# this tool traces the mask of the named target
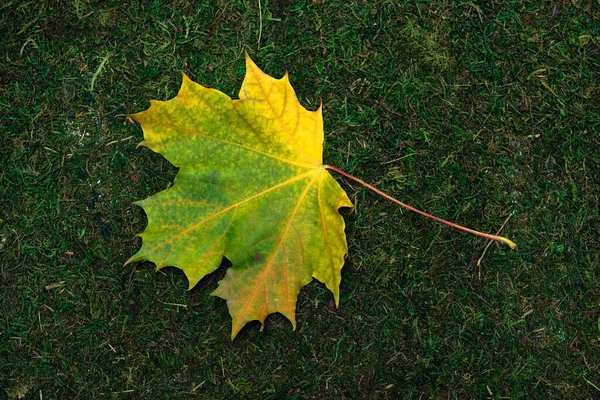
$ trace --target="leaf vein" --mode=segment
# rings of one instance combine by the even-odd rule
[[[279,242],[273,251],[268,261],[265,263],[265,267],[261,273],[259,278],[257,278],[255,282],[254,287],[251,294],[239,315],[241,316],[245,315],[258,289],[259,283],[264,282],[264,277],[267,271],[271,268],[274,259],[277,253],[278,248],[282,245],[293,222],[294,218],[303,202],[309,190],[318,176],[318,174],[316,174],[310,181],[305,188],[294,208],[292,212],[284,230],[282,234]]]
[[[223,209],[207,218],[203,220],[198,222],[153,248],[149,249],[148,253],[154,252],[160,248],[170,243],[179,237],[180,237],[193,230],[194,230],[203,225],[207,222],[236,207],[272,191],[294,182],[303,178],[314,171],[311,170],[304,173],[291,178],[281,183],[271,187],[245,199],[231,205]]]

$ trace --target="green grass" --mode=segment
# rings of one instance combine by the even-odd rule
[[[600,15],[596,1],[554,2],[439,2],[266,0],[261,2],[262,26],[257,1],[188,2],[184,1],[5,1],[0,4],[0,356],[0,399],[141,399],[236,398],[285,399],[508,398],[586,399],[600,397],[600,241],[599,237],[600,163]],[[477,263],[487,242],[404,211],[351,182],[339,178],[358,208],[346,216],[350,252],[343,270],[340,307],[336,309],[326,288],[314,281],[299,296],[296,332],[282,315],[270,315],[262,332],[258,323],[248,324],[233,342],[229,340],[231,322],[224,301],[210,296],[225,272],[225,266],[189,292],[183,272],[171,267],[156,273],[151,262],[122,266],[141,244],[134,236],[145,228],[145,214],[131,203],[169,187],[177,171],[162,157],[136,145],[143,138],[140,127],[128,121],[125,114],[147,109],[149,99],[169,99],[177,93],[183,71],[196,81],[236,97],[244,74],[244,49],[269,75],[280,76],[287,70],[302,103],[311,110],[323,103],[326,134],[325,160],[430,213],[493,234],[511,214],[503,234],[520,244],[515,252],[492,244],[478,268]]]

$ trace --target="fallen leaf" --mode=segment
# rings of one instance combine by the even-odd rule
[[[179,267],[186,274],[191,289],[206,275],[217,269],[225,256],[232,263],[213,295],[226,299],[232,319],[232,339],[248,321],[259,320],[262,324],[269,313],[280,312],[296,327],[295,313],[297,296],[301,288],[315,278],[324,283],[333,293],[336,306],[339,302],[340,273],[347,250],[343,219],[338,212],[339,208],[353,206],[346,194],[322,164],[323,138],[322,110],[308,111],[300,104],[286,74],[282,79],[275,79],[264,73],[246,56],[246,75],[237,100],[233,100],[222,92],[196,84],[184,75],[181,89],[176,97],[167,101],[152,101],[149,110],[129,116],[142,125],[145,139],[139,144],[161,154],[179,169],[174,186],[137,203],[148,215],[148,226],[140,236],[143,240],[142,248],[127,262],[146,260],[154,262],[158,269],[168,266]]]

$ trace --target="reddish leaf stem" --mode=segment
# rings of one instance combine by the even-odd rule
[[[408,205],[388,195],[362,180],[336,167],[329,165],[324,165],[326,169],[332,170],[344,176],[357,182],[385,198],[394,202],[407,209],[426,217],[455,228],[483,237],[493,240],[499,241],[508,245],[511,249],[515,249],[518,246],[514,242],[504,237],[484,233],[467,228],[450,222],[426,213]]]

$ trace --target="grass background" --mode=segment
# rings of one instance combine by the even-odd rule
[[[598,214],[600,189],[600,3],[592,0],[554,1],[458,1],[454,2],[278,0],[198,2],[186,1],[4,1],[0,3],[0,344],[0,399],[129,399],[248,398],[277,399],[516,398],[580,399],[600,397],[600,275]],[[287,70],[302,104],[311,110],[323,103],[326,135],[325,160],[424,210],[467,226],[494,233],[511,214],[503,233],[519,243],[517,252],[493,244],[477,267],[487,241],[409,214],[351,182],[340,180],[358,209],[346,216],[350,252],[343,270],[340,308],[335,310],[330,292],[315,281],[302,290],[298,303],[296,332],[282,315],[270,315],[262,332],[258,323],[250,323],[233,342],[229,339],[231,323],[224,300],[208,296],[225,273],[223,268],[189,292],[183,272],[171,267],[156,273],[151,262],[122,266],[141,244],[134,236],[145,228],[145,213],[131,203],[169,187],[177,171],[159,155],[135,145],[143,138],[140,127],[127,121],[126,114],[147,109],[149,99],[169,99],[177,93],[183,71],[196,81],[236,97],[244,74],[244,49],[266,73],[279,77]]]

